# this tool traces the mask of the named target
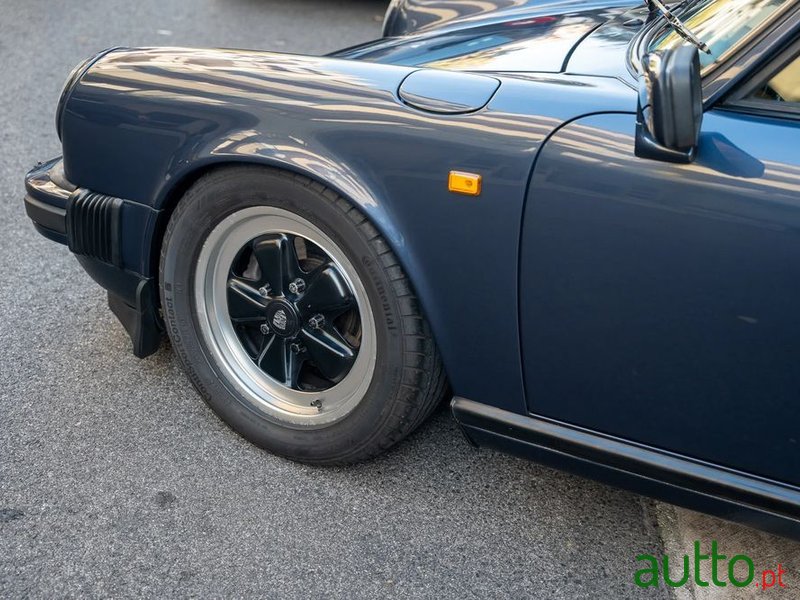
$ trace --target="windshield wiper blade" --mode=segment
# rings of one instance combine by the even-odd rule
[[[700,50],[710,55],[711,51],[710,47],[689,30],[679,18],[672,14],[666,6],[659,0],[647,0],[648,5],[657,9],[664,17],[678,35],[695,46]]]

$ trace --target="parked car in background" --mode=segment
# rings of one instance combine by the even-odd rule
[[[130,334],[137,357],[155,352],[165,331],[195,387],[216,413],[251,442],[295,460],[332,465],[367,459],[389,448],[420,425],[443,397],[452,397],[452,412],[470,440],[700,510],[800,538],[800,367],[800,151],[800,8],[794,0],[700,0],[671,7],[621,0],[587,2],[392,2],[384,38],[322,58],[256,51],[173,48],[108,49],[80,64],[69,78],[56,111],[63,156],[39,165],[26,176],[26,209],[40,233],[69,247],[90,275],[109,292],[109,304]]]
[[[460,26],[466,20],[487,17],[499,20],[507,20],[509,16],[527,11],[536,6],[547,7],[546,12],[553,12],[553,3],[540,0],[497,0],[483,1],[417,0],[392,0],[386,13],[383,26],[383,36],[388,37],[400,36],[433,28],[438,28],[445,24]],[[582,9],[587,6],[587,1],[573,0],[569,3]],[[564,2],[562,0],[556,9],[563,11]]]

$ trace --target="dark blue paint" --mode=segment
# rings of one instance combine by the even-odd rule
[[[648,17],[648,9],[641,6],[636,7],[620,13],[591,32],[572,52],[564,69],[567,73],[578,74],[592,74],[598,76],[616,77],[635,85],[636,79],[630,72],[628,62],[628,52],[632,41]]]
[[[705,114],[696,162],[685,165],[639,159],[633,155],[633,115],[609,115],[584,118],[560,130],[540,153],[525,215],[521,262],[521,321],[525,375],[531,412],[766,477],[800,485],[800,403],[796,402],[800,391],[800,157],[800,123],[749,117],[717,110]]]
[[[423,111],[445,114],[461,114],[476,111],[486,106],[500,85],[499,80],[482,75],[426,69],[413,72],[403,80],[399,90],[399,96],[408,105]]]
[[[485,110],[465,115],[429,114],[405,105],[396,92],[413,68],[322,58],[312,58],[243,51],[161,49],[112,52],[94,66],[73,92],[64,118],[63,137],[66,177],[84,187],[160,209],[179,183],[208,165],[245,161],[289,168],[326,182],[359,205],[382,231],[413,280],[443,356],[453,388],[462,395],[520,412],[524,410],[516,312],[518,234],[526,186],[537,147],[556,125],[590,110],[634,110],[636,94],[617,80],[547,76],[505,77]],[[455,168],[483,175],[483,192],[479,198],[467,198],[447,192],[447,174]],[[128,243],[154,247],[155,222],[152,227]],[[152,277],[157,249],[142,257],[143,274]],[[85,139],[97,139],[102,148],[86,146]],[[492,319],[486,319],[486,306],[497,307]]]
[[[482,0],[478,2],[474,0],[392,0],[384,22],[384,37],[405,36],[414,33],[444,33],[495,24],[508,23],[512,26],[537,23],[537,19],[559,15],[580,15],[592,10],[641,4],[638,0],[559,0],[553,1],[531,0]]]
[[[798,122],[756,118],[710,106],[778,46],[796,25],[797,9],[771,34],[704,81],[707,106],[697,161],[685,166],[634,157],[636,77],[627,57],[648,15],[634,1],[532,3],[527,0],[425,3],[426,13],[416,0],[393,1],[387,30],[420,32],[400,39],[383,39],[322,58],[239,50],[115,49],[99,56],[66,93],[61,124],[66,178],[77,186],[122,199],[122,270],[84,257],[81,262],[96,280],[125,301],[111,305],[130,330],[145,331],[136,347],[142,355],[153,350],[155,295],[161,234],[180,195],[207,169],[244,162],[292,170],[325,183],[361,208],[383,234],[411,278],[434,333],[455,394],[488,405],[470,434],[510,447],[524,441],[527,452],[609,479],[629,468],[639,490],[667,496],[668,477],[635,465],[658,462],[665,472],[670,451],[686,462],[706,461],[717,475],[709,494],[725,496],[724,511],[745,503],[741,490],[769,477],[775,486],[800,484],[797,442],[800,320],[796,317],[800,288],[800,159]],[[59,226],[68,196],[55,163],[29,175],[29,197],[50,207],[27,204],[30,212]],[[477,197],[456,196],[446,190],[449,170],[471,171],[483,177],[483,193]],[[612,438],[638,450],[629,464],[591,452]],[[560,432],[541,442],[541,430],[569,431],[583,440],[574,456],[566,457]],[[764,512],[796,511],[800,503],[788,499],[778,508],[752,494]],[[685,473],[678,483],[686,496],[697,481]],[[733,486],[732,469],[746,474],[747,486]],[[45,228],[44,234],[63,242],[64,232]],[[421,14],[441,16],[440,22],[420,22]],[[662,483],[654,487],[640,481],[653,477]]]
[[[500,19],[496,14],[489,20],[469,21],[450,27],[401,38],[388,38],[337,53],[337,57],[379,62],[386,64],[427,66],[433,68],[462,71],[485,72],[559,72],[563,70],[565,60],[576,43],[607,21],[624,12],[633,3],[626,0],[606,0],[602,2],[581,5],[569,4],[553,6],[543,5],[534,9],[529,8],[514,18],[509,14]]]

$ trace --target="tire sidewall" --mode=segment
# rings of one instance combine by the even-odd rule
[[[350,453],[379,435],[391,417],[404,409],[401,396],[403,364],[402,314],[380,256],[358,225],[364,217],[333,192],[308,180],[268,169],[242,167],[204,176],[185,195],[172,217],[164,242],[161,265],[161,283],[162,303],[169,336],[189,378],[213,410],[226,422],[251,442],[274,452],[303,460],[331,459]],[[194,289],[198,259],[204,240],[217,224],[233,213],[254,206],[273,206],[297,214],[325,232],[349,259],[366,290],[376,327],[376,362],[370,386],[361,402],[342,419],[324,427],[308,428],[272,419],[248,401],[224,375],[200,333]]]

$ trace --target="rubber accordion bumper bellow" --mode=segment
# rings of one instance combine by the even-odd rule
[[[158,350],[162,336],[163,326],[158,313],[157,285],[154,279],[126,265],[123,256],[123,216],[127,206],[135,210],[148,210],[129,201],[77,187],[66,179],[61,158],[37,165],[25,177],[26,193],[24,200],[26,211],[38,232],[52,240],[68,246],[88,274],[107,291],[109,306],[131,337],[134,355],[144,357]]]

